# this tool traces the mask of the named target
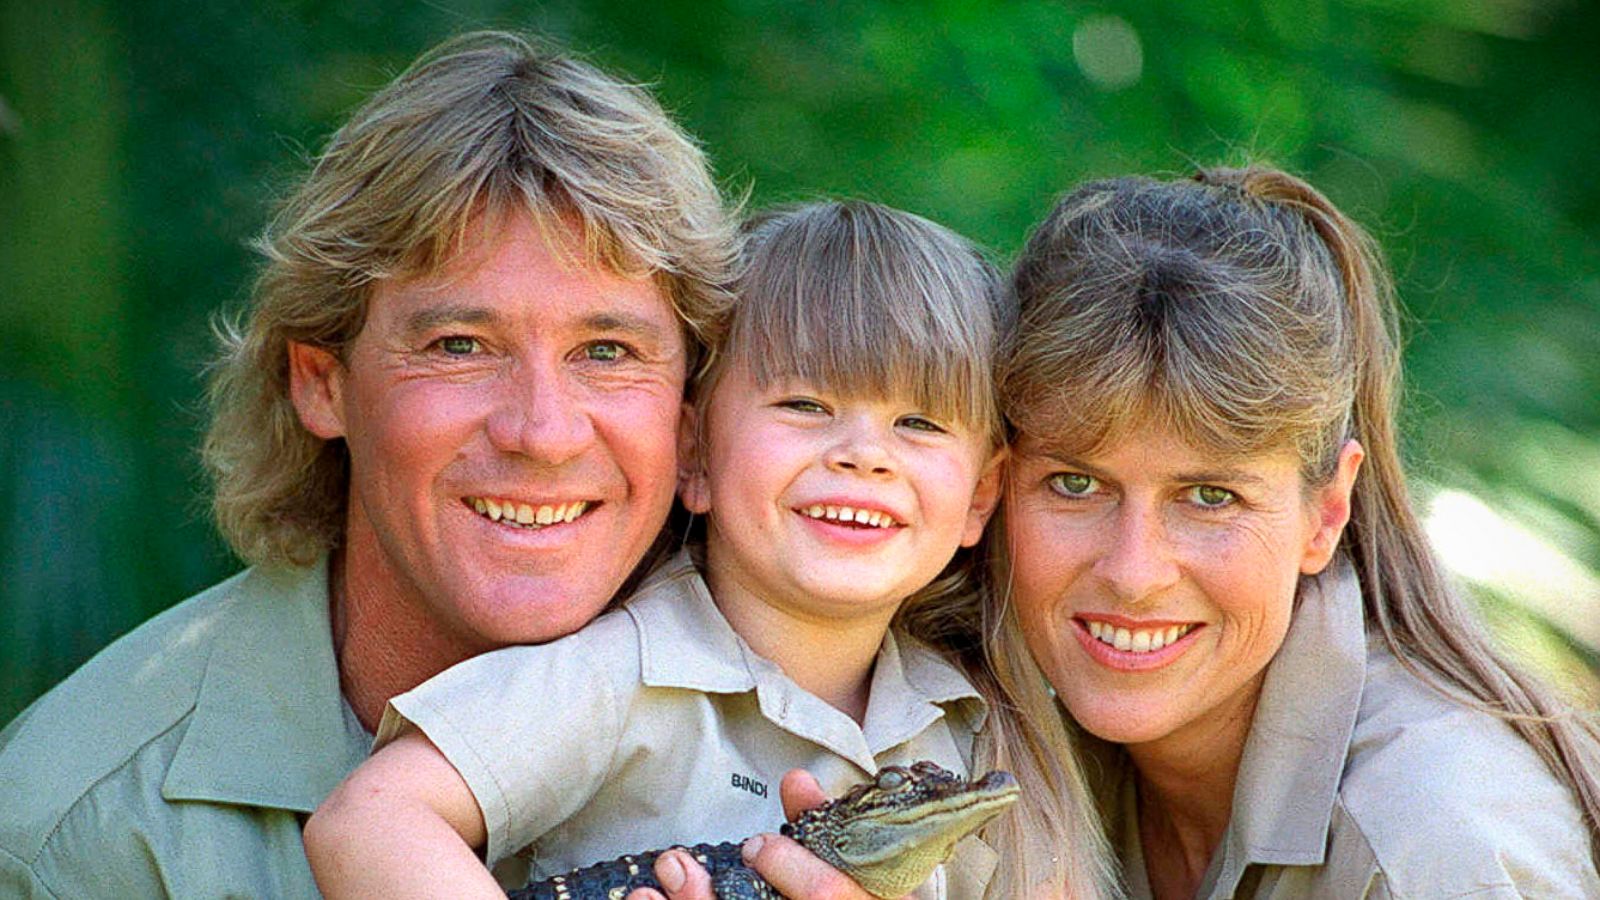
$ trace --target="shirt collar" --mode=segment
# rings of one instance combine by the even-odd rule
[[[966,725],[976,732],[988,713],[982,697],[956,666],[931,649],[891,631],[886,634],[875,661],[868,709],[863,727],[799,687],[772,662],[755,653],[730,626],[712,601],[708,588],[686,553],[680,553],[649,576],[624,607],[639,625],[642,679],[646,685],[685,688],[713,693],[756,692],[763,715],[779,727],[852,760],[866,772],[876,772],[874,756],[921,733],[945,713],[943,704],[971,703]]]
[[[1229,895],[1250,864],[1311,865],[1324,862],[1329,826],[1364,687],[1366,654],[1363,606],[1359,582],[1351,564],[1342,556],[1319,577],[1304,579],[1286,640],[1267,669],[1234,791],[1232,818],[1222,848],[1221,868],[1215,870],[1222,895]]]
[[[190,721],[161,788],[166,799],[219,802],[310,812],[365,755],[370,737],[361,730],[342,695],[330,628],[326,558],[309,567],[259,567],[248,572],[222,616]]]
[[[635,621],[640,632],[641,680],[645,685],[691,689],[712,693],[737,693],[754,689],[757,681],[745,662],[744,645],[713,603],[706,585],[686,552],[680,552],[649,575],[623,607]]]

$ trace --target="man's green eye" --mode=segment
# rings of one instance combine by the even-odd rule
[[[439,343],[440,347],[447,355],[460,356],[470,355],[478,349],[478,341],[474,338],[462,336],[450,336],[441,339]]]
[[[1219,507],[1227,505],[1233,501],[1235,495],[1226,489],[1210,485],[1200,485],[1195,490],[1195,498],[1202,507]]]
[[[621,358],[625,351],[620,344],[612,342],[595,342],[587,346],[585,350],[586,358],[593,361],[611,362]]]
[[[1056,492],[1066,496],[1079,496],[1089,493],[1094,488],[1094,478],[1080,473],[1059,473],[1051,477],[1050,482],[1052,487]]]

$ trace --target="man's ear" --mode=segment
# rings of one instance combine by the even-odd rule
[[[328,440],[346,435],[342,397],[345,368],[335,355],[326,349],[290,340],[287,347],[289,366],[290,396],[303,426],[317,437]]]
[[[975,487],[960,545],[964,547],[971,547],[978,542],[988,521],[997,507],[1002,492],[1004,465],[1009,453],[1009,449],[1003,447],[992,455],[986,463]]]
[[[1364,455],[1364,449],[1355,439],[1346,440],[1340,451],[1335,473],[1328,483],[1315,489],[1312,494],[1310,515],[1314,517],[1300,567],[1302,574],[1314,575],[1322,571],[1331,560],[1350,517],[1353,491]]]
[[[695,514],[704,514],[711,509],[710,489],[705,467],[701,423],[702,414],[692,403],[684,402],[680,417],[678,437],[678,487],[680,500],[686,509]]]

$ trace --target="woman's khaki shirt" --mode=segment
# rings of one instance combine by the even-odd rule
[[[1293,622],[1283,646],[1268,669],[1235,789],[1232,820],[1196,895],[1200,898],[1600,898],[1600,886],[1576,800],[1506,723],[1446,699],[1407,672],[1378,638],[1365,635],[1359,584],[1349,563],[1342,561],[1317,579],[1304,579]],[[1152,897],[1139,838],[1132,767],[1121,750],[1109,750],[1115,800],[1112,833],[1133,900]]]

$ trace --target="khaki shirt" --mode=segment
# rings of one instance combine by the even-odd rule
[[[301,844],[301,821],[364,756],[369,741],[341,696],[328,619],[326,562],[307,568],[249,569],[167,611],[115,642],[32,706],[0,738],[0,897],[70,898],[277,898],[318,897]]]
[[[973,739],[985,716],[983,701],[959,671],[936,653],[907,639],[887,635],[877,656],[864,726],[798,687],[776,665],[754,653],[723,619],[688,557],[681,555],[650,577],[628,603],[570,636],[548,644],[502,649],[467,661],[393,701],[378,732],[380,745],[411,721],[435,743],[472,788],[488,828],[487,860],[525,852],[535,873],[547,876],[621,855],[683,843],[737,841],[783,822],[778,782],[788,769],[806,767],[834,794],[868,778],[882,765],[928,759],[965,774]],[[978,896],[994,867],[994,854],[971,837],[919,896]]]
[[[1598,898],[1600,888],[1577,803],[1525,742],[1502,721],[1447,700],[1406,672],[1377,637],[1366,637],[1359,586],[1350,564],[1344,561],[1318,579],[1305,579],[1288,637],[1267,671],[1235,789],[1232,820],[1196,895],[1202,898]],[[1151,897],[1139,835],[1131,767],[1123,756],[1114,834],[1133,900]]]

